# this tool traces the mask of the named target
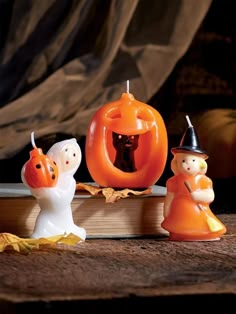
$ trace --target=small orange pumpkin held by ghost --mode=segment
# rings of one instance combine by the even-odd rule
[[[166,164],[167,157],[168,141],[166,127],[162,117],[158,111],[153,107],[145,103],[136,100],[132,94],[128,92],[123,94],[119,100],[105,104],[96,111],[88,127],[86,136],[85,157],[89,172],[94,181],[100,186],[107,187],[140,189],[149,187],[156,183],[162,174]]]
[[[30,153],[30,159],[24,164],[22,168],[21,175],[22,180],[25,184],[31,188],[52,187],[56,185],[58,178],[58,169],[56,163],[46,155],[43,153],[41,148],[37,148],[34,141],[34,131],[31,134],[31,140],[33,149]]]

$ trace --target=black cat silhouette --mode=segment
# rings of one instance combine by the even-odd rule
[[[138,145],[139,135],[126,135],[118,134],[112,131],[113,145],[116,150],[116,155],[114,163],[114,166],[125,172],[134,172],[137,170],[135,164],[134,151],[137,149]]]

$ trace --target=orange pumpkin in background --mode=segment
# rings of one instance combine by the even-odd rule
[[[124,92],[119,100],[106,104],[99,108],[94,115],[88,127],[86,137],[85,156],[88,169],[93,180],[100,186],[118,188],[146,188],[156,183],[162,174],[166,165],[168,144],[166,127],[162,117],[156,109],[145,103],[136,100],[132,94]]]
[[[228,178],[236,176],[236,169],[235,165],[236,155],[236,110],[228,108],[222,109],[212,109],[205,112],[199,119],[197,125],[197,129],[199,137],[201,144],[208,153],[209,157],[208,164],[208,173],[211,178]]]

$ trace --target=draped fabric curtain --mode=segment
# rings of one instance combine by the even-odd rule
[[[0,1],[0,159],[8,158],[14,155],[30,142],[30,135],[33,130],[36,139],[45,135],[60,132],[71,134],[75,136],[86,135],[87,126],[93,114],[101,105],[120,98],[122,92],[126,92],[126,81],[130,80],[130,91],[139,101],[148,102],[165,82],[176,64],[185,53],[208,10],[212,0],[69,0],[16,0]]]

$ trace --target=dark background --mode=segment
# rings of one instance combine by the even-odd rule
[[[177,123],[177,116],[187,112],[192,116],[201,114],[207,110],[215,108],[235,108],[235,89],[236,85],[235,78],[236,69],[235,60],[236,53],[235,44],[235,36],[236,35],[234,0],[214,0],[208,13],[194,38],[192,43],[184,57],[179,61],[171,74],[160,90],[147,102],[158,109],[167,123],[167,128],[169,132],[169,147],[178,146],[184,130],[185,125],[180,123],[175,134],[168,129],[170,125]],[[236,212],[235,200],[232,190],[235,186],[235,177],[213,179],[216,198],[211,207],[217,212]],[[29,153],[32,148],[30,143],[14,156],[0,161],[0,182],[21,182],[20,172],[23,165],[29,157]],[[17,84],[17,82],[7,82],[6,77],[7,71],[14,70],[14,63],[7,68],[0,67],[0,105],[3,106],[24,93],[34,87],[29,85],[12,93],[10,84]],[[0,1],[0,48],[5,44],[8,22],[11,16],[13,1]],[[37,146],[46,151],[56,142],[71,137],[71,134],[49,134],[37,140]],[[81,135],[78,139],[83,155],[82,163],[75,177],[77,181],[87,182],[92,180],[87,169],[84,155],[85,137]],[[72,46],[65,59],[64,64],[89,50],[89,41],[84,41],[84,46]],[[57,15],[51,16],[52,23],[56,28],[57,20],[70,9],[71,1],[58,1],[57,6]],[[94,25],[98,25],[106,17],[109,1],[105,0],[100,2],[96,12],[92,18],[97,19]],[[171,176],[170,163],[172,157],[170,150],[164,174],[156,184],[165,185],[167,179]],[[196,66],[186,75],[186,70],[194,64]],[[55,69],[51,68],[45,76],[49,76]],[[90,32],[95,38],[96,34],[96,28]],[[32,54],[37,49],[37,45],[32,47]],[[219,82],[225,82],[223,89]],[[205,78],[201,75],[204,68]],[[42,24],[41,32],[45,32]],[[20,73],[16,73],[16,80]],[[210,87],[206,93],[206,86]]]

